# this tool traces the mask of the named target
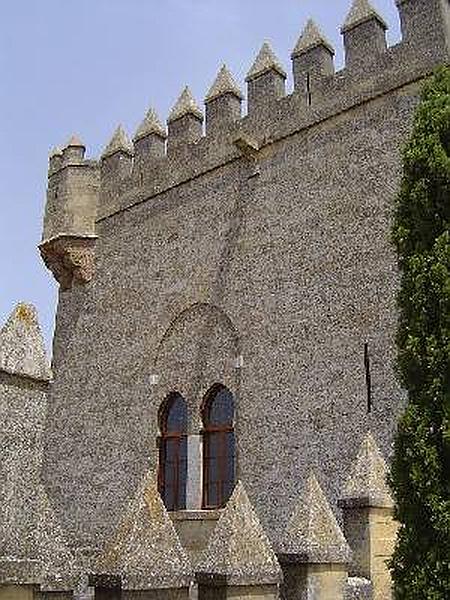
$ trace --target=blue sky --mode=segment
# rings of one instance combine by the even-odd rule
[[[151,104],[164,120],[183,87],[188,83],[201,103],[221,64],[225,61],[245,90],[244,77],[263,41],[268,38],[289,73],[290,53],[308,17],[313,17],[336,47],[336,67],[342,66],[343,54],[339,29],[350,7],[349,0],[17,0],[10,2],[0,0],[0,213],[0,325],[19,300],[34,303],[38,309],[47,344],[50,349],[57,298],[56,283],[41,262],[37,248],[40,238],[45,195],[48,152],[55,145],[63,145],[74,132],[86,143],[88,156],[97,156],[120,122],[131,136]],[[389,43],[396,43],[400,36],[398,18],[394,0],[373,0],[373,4],[390,24]]]

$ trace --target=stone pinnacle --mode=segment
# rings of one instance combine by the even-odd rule
[[[238,86],[231,73],[224,63],[221,68],[214,82],[209,90],[205,100],[206,103],[213,100],[216,98],[228,93],[232,94],[241,99],[244,98]]]
[[[213,576],[226,577],[227,584],[234,585],[270,584],[279,582],[281,578],[281,570],[276,556],[246,493],[242,483],[238,482],[211,536],[207,547],[202,554],[196,567],[196,571],[207,576]]]
[[[291,55],[292,59],[293,58],[309,50],[319,46],[325,46],[330,52],[334,54],[334,49],[330,42],[325,37],[312,19],[309,19]]]
[[[282,543],[282,552],[286,554],[295,555],[298,561],[312,563],[346,563],[350,557],[350,549],[316,477],[312,472],[306,483],[304,491],[296,507],[288,524]]]
[[[97,572],[110,575],[121,575],[124,589],[137,589],[141,590],[152,589],[188,587],[192,578],[192,569],[188,558],[180,542],[171,519],[158,492],[156,480],[153,474],[148,474],[141,483],[136,494],[122,520],[115,536],[97,562],[96,568]]]
[[[379,507],[393,507],[393,502],[390,489],[387,482],[388,468],[383,456],[372,434],[369,431],[362,442],[355,460],[351,467],[350,472],[345,484],[341,500],[346,501],[361,501],[369,505]]]
[[[121,151],[129,154],[133,154],[133,148],[131,143],[126,133],[120,124],[115,131],[110,141],[106,147],[102,154],[102,158],[105,158],[111,156],[117,152]]]
[[[67,141],[66,147],[83,147],[84,149],[85,145],[84,144],[77,135],[72,135],[68,142]]]
[[[165,139],[167,136],[166,130],[159,119],[157,114],[153,108],[150,108],[147,113],[144,119],[138,128],[132,141],[136,141],[143,138],[149,136],[147,135],[155,134]]]
[[[38,322],[37,311],[31,304],[19,303],[14,310],[0,331],[0,370],[13,374],[25,376],[40,380],[48,380],[52,375],[47,357],[42,333]]]
[[[385,21],[373,7],[368,0],[353,0],[353,3],[345,21],[341,29],[342,33],[343,33],[375,17],[386,30],[388,27]]]
[[[168,123],[169,123],[189,114],[191,114],[202,120],[203,120],[203,114],[196,102],[193,96],[191,91],[188,86],[186,86],[172,109],[168,118]]]
[[[247,75],[246,80],[247,82],[271,70],[275,70],[286,79],[286,73],[278,59],[274,53],[268,41],[264,42],[264,43]]]

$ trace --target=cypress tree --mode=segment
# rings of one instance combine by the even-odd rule
[[[440,69],[425,87],[415,116],[413,132],[403,152],[403,178],[397,202],[393,230],[393,239],[398,252],[402,283],[399,291],[398,368],[402,383],[408,393],[408,405],[400,421],[396,436],[391,478],[391,484],[397,505],[396,517],[400,524],[396,548],[390,565],[394,583],[394,595],[397,600],[450,600],[450,68]]]

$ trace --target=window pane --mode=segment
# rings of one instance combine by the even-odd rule
[[[232,393],[227,388],[220,388],[215,395],[210,401],[208,418],[211,425],[219,426],[220,425],[227,425],[231,426],[233,424],[234,414],[234,402]]]
[[[183,397],[179,393],[174,393],[167,399],[168,405],[166,415],[165,430],[169,432],[185,432],[187,428],[187,406]]]
[[[207,461],[208,476],[208,482],[213,483],[211,482],[216,482],[220,480],[218,464],[217,459],[213,458],[212,458]]]
[[[217,506],[218,504],[219,499],[218,492],[218,488],[217,484],[209,484],[207,490],[208,497],[207,498],[207,505],[213,507]]]

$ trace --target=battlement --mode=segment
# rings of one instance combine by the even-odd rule
[[[345,53],[345,67],[336,74],[334,66],[334,49],[312,21],[308,21],[291,54],[294,91],[287,96],[285,92],[286,71],[268,43],[264,43],[247,75],[247,115],[241,115],[242,93],[228,69],[223,66],[205,98],[206,119],[188,88],[183,91],[167,120],[168,133],[151,108],[131,142],[120,126],[97,163],[84,160],[84,144],[73,137],[62,152],[57,148],[51,155],[49,165],[49,183],[43,242],[63,235],[82,239],[95,236],[95,221],[155,197],[171,188],[233,161],[251,157],[252,162],[263,156],[265,148],[286,138],[298,134],[354,107],[429,76],[438,65],[448,62],[450,37],[450,5],[448,0],[397,0],[403,35],[401,43],[388,48],[386,42],[387,24],[366,0],[354,0],[341,30]],[[250,155],[247,144],[241,143],[243,138],[252,140]]]

